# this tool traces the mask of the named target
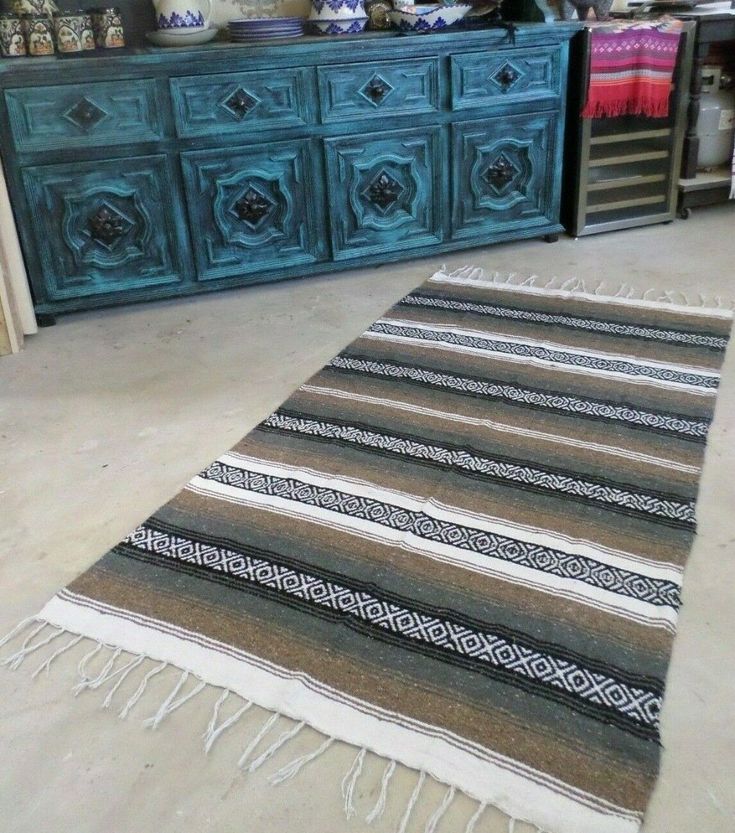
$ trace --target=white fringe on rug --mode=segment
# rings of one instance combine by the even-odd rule
[[[120,703],[119,718],[126,719],[135,707],[149,705],[149,716],[142,721],[143,726],[154,731],[174,712],[204,692],[215,688],[191,672],[143,655],[133,655],[116,646],[92,640],[49,623],[37,616],[23,621],[0,641],[0,647],[16,642],[16,647],[0,660],[0,665],[15,671],[25,664],[27,659],[51,645],[53,649],[30,674],[36,680],[43,671],[49,674],[52,663],[83,641],[88,649],[76,665],[72,687],[75,697],[86,690],[94,691],[115,681],[99,706],[107,709],[125,682],[146,662],[152,666],[142,670],[138,683],[126,701]],[[255,704],[226,689],[220,689],[221,693],[214,704],[209,722],[202,735],[204,755],[208,754],[218,738],[235,724]],[[257,770],[301,731],[307,724],[301,720],[283,733],[248,765],[248,760],[281,716],[272,711],[247,744],[236,766],[251,772]],[[323,741],[310,752],[300,755],[266,777],[269,784],[278,785],[294,778],[309,764],[326,752],[338,739],[325,736]],[[369,749],[359,748],[341,783],[345,817],[348,819],[357,814],[354,798]],[[386,807],[391,779],[397,768],[396,760],[387,760],[379,784],[379,795],[375,804],[364,818],[370,825],[382,816]],[[145,695],[149,681],[167,668],[173,668],[179,673],[175,683],[162,701],[150,705]],[[422,800],[422,791],[427,778],[443,783],[424,771],[420,771],[415,785],[401,814],[397,833],[406,833],[415,810]],[[455,786],[443,784],[446,788],[443,798],[430,815],[422,833],[438,833],[442,819],[459,792]],[[476,825],[489,805],[468,796],[476,805],[462,833],[474,833]],[[218,725],[222,705],[231,697],[244,704]],[[513,833],[517,822],[523,822],[537,833],[546,832],[527,820],[508,816],[496,807],[506,817],[508,833]],[[90,667],[101,655],[103,662],[98,671],[89,671]],[[59,648],[52,645],[60,637],[70,637]],[[186,692],[186,686],[191,678],[197,683]]]
[[[641,289],[626,282],[610,285],[603,279],[592,285],[582,278],[572,277],[565,278],[556,276],[547,279],[536,275],[526,276],[514,273],[487,272],[480,267],[466,266],[448,272],[445,265],[429,279],[433,281],[443,281],[458,284],[491,286],[495,289],[505,289],[555,297],[581,299],[653,309],[657,308],[727,318],[732,318],[732,311],[735,307],[735,299],[726,301],[720,295],[707,295],[700,293],[693,297],[682,291],[653,288]]]

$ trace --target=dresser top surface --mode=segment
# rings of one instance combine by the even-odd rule
[[[307,36],[294,40],[278,40],[262,44],[234,44],[227,41],[218,41],[200,46],[167,48],[147,47],[94,52],[91,56],[0,58],[0,85],[44,83],[62,83],[122,71],[156,71],[176,75],[218,70],[225,73],[229,68],[225,59],[257,65],[322,64],[376,59],[380,60],[472,50],[513,48],[558,44],[571,38],[581,26],[575,21],[551,23],[518,23],[512,36],[506,28],[496,27],[480,30],[463,30],[422,34],[404,34],[397,32],[370,32],[349,36]]]

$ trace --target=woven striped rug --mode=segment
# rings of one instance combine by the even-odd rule
[[[659,718],[686,560],[694,537],[697,487],[732,316],[730,311],[505,283],[470,269],[436,275],[401,300],[234,447],[193,478],[181,492],[5,639],[5,664],[16,668],[34,655],[40,672],[83,639],[90,647],[79,664],[76,690],[103,689],[125,716],[145,698],[148,681],[168,664],[181,670],[176,685],[151,718],[153,726],[209,686],[222,688],[204,735],[206,750],[254,703],[272,712],[256,735],[247,737],[239,764],[252,770],[268,763],[274,784],[291,778],[338,740],[355,746],[355,758],[341,785],[348,817],[367,754],[386,762],[368,822],[382,815],[397,763],[416,770],[415,786],[401,818],[399,833],[407,833],[428,776],[448,788],[426,824],[426,833],[442,830],[442,818],[459,790],[476,801],[465,830],[480,833],[488,806],[549,833],[635,833],[656,780],[659,758]],[[305,725],[325,735],[307,752],[276,769],[270,758],[287,747]]]

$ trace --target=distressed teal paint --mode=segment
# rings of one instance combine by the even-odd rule
[[[0,60],[0,134],[4,164],[38,312],[53,313],[180,295],[429,255],[504,240],[558,233],[568,41],[578,24],[520,24],[514,45],[503,30],[410,36],[376,33],[348,38],[314,38],[251,47],[220,44],[181,50],[145,49],[75,60]]]

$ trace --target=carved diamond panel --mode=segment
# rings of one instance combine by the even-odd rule
[[[241,121],[255,109],[261,101],[242,87],[239,87],[225,98],[219,105],[237,120]]]
[[[107,117],[108,113],[87,97],[83,97],[64,113],[64,117],[85,132],[91,130]]]
[[[246,188],[232,205],[231,212],[250,227],[256,231],[276,206],[275,202],[249,183]]]
[[[90,215],[87,221],[87,226],[83,231],[96,244],[110,251],[115,249],[135,226],[135,222],[112,206],[108,202],[102,201],[96,211]]]
[[[405,190],[404,186],[388,173],[385,169],[381,169],[363,192],[364,197],[378,208],[382,213],[386,213],[391,207],[395,205]]]
[[[372,77],[359,91],[368,101],[377,106],[379,105],[393,92],[394,88],[389,82],[376,73]]]
[[[507,92],[514,88],[523,76],[522,71],[512,63],[506,61],[495,73],[491,75],[491,79],[495,85],[500,88],[503,92]]]
[[[505,152],[501,152],[490,161],[490,163],[481,176],[488,184],[495,194],[501,195],[509,191],[514,181],[522,173],[521,166],[515,163]]]

